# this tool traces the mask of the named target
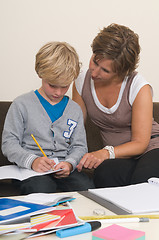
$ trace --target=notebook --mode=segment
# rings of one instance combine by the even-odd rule
[[[130,214],[146,213],[155,212],[159,211],[159,178],[149,178],[148,182],[137,184],[121,187],[105,188],[93,189],[89,189],[89,192],[100,199],[106,200],[107,201],[122,210]]]
[[[27,195],[21,200],[24,201],[34,203],[47,205],[54,206],[58,205],[65,202],[74,200],[73,196],[70,194],[64,194],[48,193],[32,193]]]
[[[0,198],[0,224],[7,223],[16,223],[20,220],[25,219],[30,216],[33,215],[48,212],[54,209],[54,207],[50,207],[45,205],[36,204],[22,201],[8,198]]]
[[[22,168],[17,166],[18,165],[8,165],[6,166],[0,167],[0,179],[16,179],[22,181],[26,179],[31,177],[44,175],[49,174],[55,173],[59,171],[61,171],[61,169],[56,170],[52,170],[45,172],[37,172],[31,169]]]

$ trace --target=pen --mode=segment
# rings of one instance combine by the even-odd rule
[[[119,223],[132,223],[145,222],[149,222],[149,218],[118,218],[116,219],[104,219],[98,220],[102,223],[106,223],[110,224]]]
[[[37,141],[33,135],[32,133],[31,136],[39,148],[41,152],[42,152],[45,157],[47,157],[45,153]]]
[[[56,231],[56,236],[60,237],[61,238],[72,236],[85,233],[93,231],[101,227],[101,223],[98,221],[94,221],[90,222],[87,222],[82,225],[75,227],[64,229],[63,229]]]

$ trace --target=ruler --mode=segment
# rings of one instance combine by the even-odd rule
[[[79,216],[80,219],[85,220],[96,220],[107,219],[111,219],[126,218],[144,218],[155,219],[159,219],[159,215],[153,214],[155,215],[151,214],[153,215],[111,215],[95,216]]]

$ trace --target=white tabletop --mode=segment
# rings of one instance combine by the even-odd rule
[[[76,198],[75,200],[71,202],[71,206],[72,206],[77,216],[92,216],[95,209],[100,209],[104,210],[106,216],[107,215],[115,215],[115,214],[93,201],[83,196],[76,192],[72,192],[74,193],[70,193]],[[149,222],[131,223],[117,223],[118,225],[132,229],[136,230],[140,230],[145,232],[145,239],[148,240],[159,240],[159,219],[150,219],[150,221]],[[74,236],[65,238],[63,239],[70,240],[80,240],[82,239],[87,240],[91,240],[92,238],[92,232],[88,233],[87,233]],[[32,239],[43,240],[57,240],[61,239],[57,237],[55,233],[52,233],[54,234],[47,235],[40,237],[36,237]],[[8,236],[0,237],[0,239],[9,240],[18,240],[22,239],[22,236],[18,236],[18,235],[10,237],[12,235]],[[113,224],[110,224],[102,223],[102,228],[105,227],[112,225]]]

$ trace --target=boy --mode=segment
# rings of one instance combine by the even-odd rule
[[[38,90],[29,92],[18,97],[14,100],[6,116],[2,138],[2,151],[9,161],[15,163],[20,167],[31,169],[38,172],[45,172],[54,167],[54,163],[53,158],[58,158],[59,162],[55,167],[56,170],[60,168],[64,169],[56,173],[29,178],[19,183],[21,190],[21,194],[28,194],[34,192],[56,192],[57,187],[62,191],[79,191],[94,187],[92,181],[83,173],[79,173],[76,169],[76,167],[82,157],[87,151],[86,137],[83,122],[83,116],[79,106],[65,95],[72,81],[77,78],[80,69],[78,56],[74,48],[67,43],[63,42],[50,42],[43,46],[36,55],[35,69],[38,75],[42,80],[42,85]],[[44,151],[47,157],[44,157],[36,144],[30,135],[33,134]]]

